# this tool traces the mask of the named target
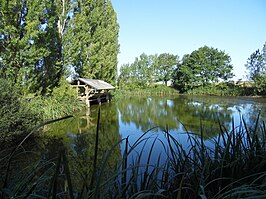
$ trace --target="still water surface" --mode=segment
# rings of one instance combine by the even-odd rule
[[[123,156],[126,146],[126,138],[128,141],[128,150],[133,149],[128,158],[127,166],[134,165],[163,165],[168,157],[169,143],[166,135],[170,135],[186,150],[191,143],[191,138],[189,141],[188,132],[195,142],[202,135],[207,146],[212,147],[210,140],[214,140],[220,131],[219,123],[229,131],[233,128],[237,128],[243,118],[248,125],[254,125],[257,117],[260,113],[260,120],[266,121],[266,99],[213,97],[199,96],[165,96],[163,97],[127,97],[97,106],[92,106],[89,110],[79,113],[73,117],[62,121],[47,125],[43,129],[40,133],[38,138],[28,146],[23,146],[23,153],[17,156],[18,160],[13,160],[11,167],[15,174],[19,171],[24,171],[30,163],[37,161],[38,165],[43,162],[43,168],[45,172],[52,176],[54,171],[49,165],[53,166],[58,158],[58,151],[63,148],[66,149],[70,169],[74,188],[79,192],[82,187],[82,183],[87,181],[92,175],[94,158],[98,109],[100,109],[98,155],[98,166],[106,153],[112,149],[112,154],[110,155],[107,167],[112,169]],[[25,175],[25,180],[29,177]],[[19,164],[15,163],[19,160]],[[16,177],[14,179],[21,179]]]
[[[170,97],[126,97],[110,103],[102,104],[100,118],[99,154],[102,155],[116,143],[123,139],[128,138],[129,146],[133,146],[138,140],[141,135],[143,141],[134,148],[135,156],[132,152],[132,160],[142,149],[143,163],[145,163],[145,159],[151,148],[154,149],[150,160],[156,162],[160,155],[162,163],[165,160],[164,153],[167,147],[167,139],[164,132],[169,132],[184,148],[189,147],[188,137],[187,132],[197,137],[202,133],[207,144],[212,145],[207,141],[216,137],[220,131],[219,123],[229,131],[232,130],[232,123],[234,123],[234,128],[237,128],[243,118],[248,125],[253,125],[260,113],[260,120],[266,121],[266,98],[257,99],[251,98],[192,96],[172,96]],[[93,160],[93,154],[98,111],[99,107],[96,105],[70,119],[47,126],[44,130],[43,134],[48,137],[61,140],[69,149],[73,153],[84,161],[89,162]],[[120,144],[120,149],[116,151],[113,160],[122,156],[125,148],[125,141]],[[52,139],[48,139],[46,143],[48,146]],[[50,147],[55,148],[54,141]],[[154,140],[157,140],[153,147]]]

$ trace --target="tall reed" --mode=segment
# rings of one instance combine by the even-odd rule
[[[42,161],[40,160],[29,166],[31,170],[31,174],[26,178],[13,181],[17,176],[9,178],[1,189],[2,198],[6,198],[10,197],[17,198],[44,198],[125,198],[228,198],[266,198],[266,126],[264,121],[260,121],[259,115],[253,126],[248,124],[243,118],[238,126],[232,119],[232,130],[229,130],[220,123],[220,131],[218,135],[210,140],[206,141],[204,137],[204,129],[202,125],[200,135],[193,134],[186,130],[184,133],[187,137],[188,148],[179,142],[175,134],[171,133],[167,128],[162,132],[163,136],[151,134],[153,128],[143,134],[133,143],[129,142],[130,136],[113,144],[100,161],[98,157],[100,117],[100,111],[99,109],[95,144],[93,169],[90,175],[85,176],[80,184],[80,189],[76,189],[72,182],[73,175],[74,171],[68,169],[68,157],[64,147],[59,154],[57,160]],[[125,146],[122,152],[122,160],[118,159],[112,169],[108,165],[108,161],[113,157],[112,155],[122,143]],[[60,169],[63,165],[66,171],[60,174]],[[158,145],[162,149],[158,154]]]

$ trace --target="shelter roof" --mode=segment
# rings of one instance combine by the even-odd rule
[[[115,87],[108,83],[102,80],[96,79],[89,79],[83,78],[79,78],[75,80],[72,83],[72,84],[79,80],[79,81],[84,83],[97,90],[110,90],[115,89]]]

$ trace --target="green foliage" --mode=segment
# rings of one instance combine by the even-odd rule
[[[123,89],[133,89],[152,87],[157,81],[162,81],[166,84],[168,80],[173,80],[177,89],[182,92],[186,92],[192,89],[203,87],[205,87],[212,83],[215,83],[221,80],[227,80],[233,76],[232,71],[233,66],[230,64],[231,60],[230,56],[219,50],[205,46],[194,51],[190,54],[184,56],[181,64],[179,63],[178,56],[167,53],[164,53],[159,55],[149,56],[144,53],[140,55],[140,57],[135,59],[134,63],[122,65],[120,69],[120,75],[118,79],[119,87]]]
[[[69,115],[71,115],[76,112],[83,109],[85,105],[78,100],[77,99],[76,93],[75,91],[67,81],[63,78],[60,81],[60,85],[54,89],[52,94],[49,96],[43,96],[39,95],[32,98],[29,104],[31,108],[32,111],[39,115],[40,118],[44,121],[60,118]]]
[[[73,5],[73,17],[70,19],[69,26],[64,37],[65,55],[65,63],[70,67],[74,67],[76,75],[82,77],[101,79],[111,83],[114,83],[116,79],[117,56],[119,48],[118,41],[118,27],[116,15],[110,0],[107,1],[103,0],[96,1],[92,0],[79,1]]]
[[[177,69],[178,61],[178,57],[177,55],[173,55],[168,53],[162,53],[164,54],[160,54],[156,60],[156,64],[155,65],[156,67],[155,72],[157,81],[163,81],[167,86],[167,81],[173,79],[173,74],[176,69]]]
[[[157,55],[151,55],[149,56],[144,53],[142,53],[139,58],[135,58],[135,61],[131,64],[126,64],[120,67],[120,75],[118,79],[118,83],[120,88],[127,89],[146,88],[152,86],[157,81],[156,72],[156,68],[155,64],[157,57]]]
[[[82,1],[68,0],[16,0],[12,1],[1,1],[0,8],[0,77],[7,78],[13,83],[17,84],[24,95],[31,93],[40,93],[43,95],[49,95],[55,87],[57,87],[62,76],[66,75],[67,68],[75,68],[77,75],[92,78],[104,79],[109,82],[114,83],[116,79],[117,56],[119,47],[118,42],[118,27],[116,15],[110,0],[95,1],[91,0]]]
[[[62,48],[60,39],[58,35],[57,24],[57,17],[56,6],[53,1],[32,1],[34,0],[24,1],[4,1],[3,6],[0,7],[2,16],[1,17],[0,34],[1,46],[0,50],[1,70],[1,76],[9,79],[14,83],[21,87],[22,93],[32,93],[40,91],[45,94],[55,87],[58,83],[63,73],[62,57],[61,52]]]
[[[232,82],[219,82],[221,83],[216,83],[208,84],[208,85],[195,88],[192,89],[187,91],[188,94],[207,95],[224,96],[249,96],[254,95],[254,86],[252,85],[248,85]]]
[[[53,96],[63,97],[66,96],[76,98],[77,96],[75,89],[73,89],[71,85],[65,78],[61,78],[59,84],[59,86],[54,89],[53,92]]]
[[[112,93],[115,99],[122,98],[126,95],[127,96],[165,96],[165,95],[169,96],[174,95],[178,95],[179,93],[176,89],[163,85],[156,85],[156,84],[147,88],[131,88],[133,87],[128,88],[118,89]]]
[[[121,66],[120,71],[120,75],[118,79],[118,83],[120,88],[125,89],[135,89],[142,88],[153,87],[156,82],[162,81],[166,84],[170,80],[172,79],[172,75],[177,66],[178,62],[178,56],[167,53],[161,54],[159,56],[155,55],[147,55],[144,53],[142,53],[139,58],[135,58],[135,61],[131,64],[125,64]]]
[[[12,82],[16,82],[21,66],[22,61],[23,57],[21,55],[25,46],[25,44],[22,40],[25,30],[25,23],[22,22],[25,21],[26,13],[25,0],[17,0],[13,1],[1,1],[0,6],[0,53],[0,78],[9,78]]]
[[[266,94],[266,74],[264,75],[257,76],[254,80],[255,80],[255,88],[256,94],[263,95],[265,96]]]
[[[205,86],[211,83],[217,82],[220,80],[227,80],[233,76],[232,72],[233,66],[230,64],[231,60],[230,56],[226,54],[223,51],[205,46],[194,51],[190,54],[183,57],[182,64],[177,69],[175,73],[175,77],[174,78],[176,86],[181,92],[185,92],[191,89],[196,88],[201,86]]]
[[[0,130],[1,128],[0,135],[0,139],[1,139],[5,140],[21,134],[26,133],[31,129],[33,125],[37,123],[37,115],[33,113],[29,110],[28,104],[25,99],[25,101],[24,101],[19,98],[19,91],[16,87],[6,80],[1,78],[0,79]]]
[[[254,81],[255,87],[255,94],[264,95],[266,95],[266,43],[265,43],[261,52],[258,50],[251,54],[247,61],[246,68],[247,68],[249,72],[248,76],[250,80]]]

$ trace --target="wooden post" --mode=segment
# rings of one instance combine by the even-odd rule
[[[77,84],[77,88],[76,86],[77,93],[78,98],[79,96],[79,89],[80,81],[78,79]]]
[[[91,113],[90,109],[87,109],[86,114],[86,116],[90,116],[91,114]]]
[[[101,105],[101,100],[100,95],[97,99],[98,104]]]
[[[90,102],[86,97],[86,104],[89,109],[90,107]]]
[[[106,98],[106,99],[109,104],[109,93],[107,91]]]

